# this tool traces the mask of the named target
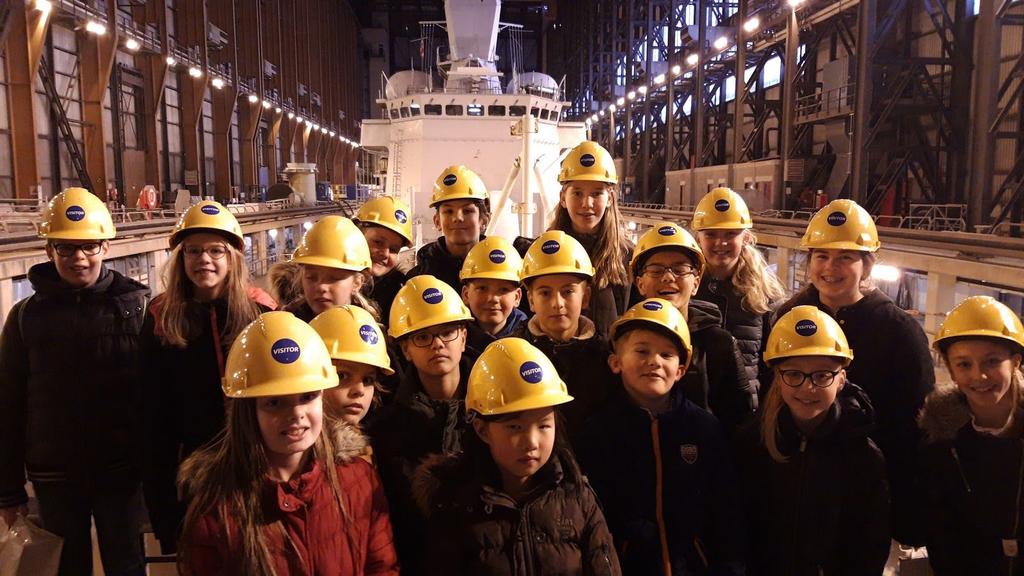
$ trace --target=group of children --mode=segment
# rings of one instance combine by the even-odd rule
[[[788,300],[758,249],[744,199],[729,189],[714,189],[696,206],[691,234],[674,222],[655,224],[632,245],[619,223],[615,166],[606,150],[588,141],[573,149],[562,164],[560,201],[550,229],[535,239],[484,237],[490,210],[486,187],[469,168],[454,165],[439,176],[431,203],[440,238],[422,248],[408,277],[396,269],[398,251],[413,244],[409,208],[393,197],[366,202],[353,220],[327,215],[307,231],[290,261],[295,270],[276,279],[277,303],[249,282],[239,224],[222,205],[205,201],[187,210],[172,234],[162,293],[147,304],[148,289],[101,265],[115,231],[104,205],[84,190],[71,188],[50,201],[41,230],[50,260],[29,272],[36,294],[16,305],[5,323],[0,349],[0,511],[7,520],[24,511],[26,471],[35,488],[44,525],[65,538],[62,574],[90,572],[89,519],[94,516],[106,573],[141,574],[144,569],[137,539],[143,493],[153,531],[184,573],[205,574],[881,574],[892,541],[927,547],[936,574],[1023,574],[1018,552],[1024,483],[1024,402],[1020,369],[1024,332],[1019,317],[990,297],[969,297],[950,313],[934,342],[956,385],[936,390],[927,339],[917,323],[868,282],[879,238],[870,215],[850,200],[835,200],[812,218],[800,245],[808,251],[808,287]]]

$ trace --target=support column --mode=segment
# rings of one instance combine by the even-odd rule
[[[793,151],[797,57],[800,31],[795,8],[789,8],[783,69],[784,75],[782,94],[782,122],[781,131],[782,141],[780,153],[782,160],[782,172],[783,198],[787,198],[788,190],[787,182],[790,172],[789,168]]]
[[[776,276],[788,294],[794,280],[790,276],[790,266],[792,258],[792,249],[783,247],[777,247],[774,251],[774,256],[772,263],[776,265]]]
[[[946,315],[954,307],[956,292],[956,276],[934,272],[929,272],[927,278],[927,289],[925,305],[925,315],[924,330],[930,341],[933,339]]]
[[[149,285],[153,292],[153,297],[167,288],[163,283],[161,273],[169,258],[169,252],[166,250],[158,250],[150,253],[150,259],[151,265],[148,272],[150,280]]]
[[[992,32],[975,34],[977,49],[975,54],[974,99],[972,109],[973,117],[971,122],[969,144],[971,151],[970,184],[966,198],[968,205],[968,230],[974,230],[971,226],[983,224],[989,216],[985,211],[992,200],[995,150],[994,138],[990,132],[999,104],[997,96],[999,83],[1002,39],[999,33],[1001,29],[996,19],[996,1],[982,1],[974,30]]]
[[[232,85],[213,92],[213,145],[215,194],[217,201],[225,204],[230,202],[233,198],[231,187],[232,183],[231,144],[231,128],[237,100],[237,89]],[[250,146],[245,146],[244,142],[240,140],[240,155],[245,156],[244,149],[249,148],[248,157],[252,157],[251,147],[252,141],[248,140]]]
[[[739,0],[738,9],[737,46],[737,54],[734,73],[735,83],[735,90],[733,122],[733,139],[732,146],[733,150],[731,163],[736,164],[742,161],[741,157],[744,140],[744,111],[746,92],[745,88],[746,46],[747,41],[743,27],[748,18],[747,4],[749,0]],[[730,175],[730,183],[732,187],[739,188],[739,183],[735,182],[734,176]]]
[[[147,183],[153,185],[159,190],[163,182],[162,165],[160,161],[162,140],[158,118],[163,101],[168,65],[166,59],[169,54],[166,50],[168,43],[165,0],[147,0],[145,7],[133,7],[133,17],[137,25],[143,28],[149,24],[156,24],[161,45],[165,48],[165,54],[140,54],[135,56],[135,65],[141,70],[144,86],[143,93],[142,120],[140,128],[144,145],[145,179]]]
[[[5,63],[6,68],[8,109],[10,118],[10,135],[15,197],[21,199],[32,198],[35,188],[40,185],[39,165],[36,148],[37,135],[36,130],[37,108],[34,101],[34,87],[50,23],[49,15],[38,10],[30,9],[21,0],[8,3],[11,9]]]
[[[281,128],[284,123],[284,112],[275,113],[270,118],[265,140],[263,144],[263,156],[268,172],[268,186],[274,184],[278,173],[282,168],[278,162],[279,159],[275,145],[281,132]]]
[[[6,323],[6,311],[10,311],[15,303],[13,289],[13,280],[9,278],[0,279],[0,322]]]
[[[295,148],[294,161],[302,163],[308,162],[308,158],[307,154],[309,137],[312,130],[311,126],[308,122],[304,122],[298,125],[297,130],[297,134],[295,144]]]
[[[119,36],[115,24],[117,15],[115,3],[107,3],[108,34],[96,35],[80,30],[77,34],[79,53],[79,80],[81,85],[84,153],[86,170],[92,181],[89,185],[95,194],[106,201],[107,193],[107,178],[106,139],[104,135],[104,113],[103,100],[109,93],[108,87]],[[112,114],[119,114],[119,102],[111,102]]]
[[[876,13],[876,0],[861,0],[858,9],[858,14],[856,99],[853,120],[853,145],[850,197],[857,202],[864,202],[868,189],[868,183],[870,170],[869,155],[865,147],[869,127],[873,92],[872,64],[870,60],[875,33]]]
[[[300,131],[301,126],[297,123],[295,118],[290,119],[286,119],[281,122],[280,135],[280,143],[281,165],[282,170],[288,163],[297,162],[294,150],[295,146],[296,136]]]
[[[206,3],[202,0],[185,0],[177,13],[179,17],[179,31],[181,43],[185,49],[198,47],[200,55],[200,66],[204,72],[199,78],[194,78],[185,71],[180,73],[180,89],[182,145],[186,185],[193,195],[206,196],[205,184],[206,180],[205,169],[200,147],[202,110],[209,74],[204,73],[207,67],[206,32]],[[183,64],[180,68],[186,68],[188,64]]]

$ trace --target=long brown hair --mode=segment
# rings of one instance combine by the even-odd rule
[[[194,293],[194,286],[184,270],[183,242],[173,249],[169,260],[162,270],[165,291],[162,296],[157,322],[162,339],[165,344],[182,348],[187,346],[189,339],[197,337],[206,326],[191,326],[186,313],[187,306]],[[222,292],[227,302],[227,316],[221,339],[225,346],[229,346],[239,332],[259,316],[260,310],[256,303],[249,298],[248,291],[250,286],[249,275],[244,256],[240,251],[229,243],[225,242],[228,247],[229,267]]]
[[[594,290],[601,290],[610,285],[629,286],[629,275],[624,261],[628,256],[629,245],[623,231],[617,198],[619,194],[618,185],[606,184],[605,191],[609,196],[609,201],[596,233],[596,242],[590,257],[596,268],[593,284]],[[571,234],[573,230],[570,216],[568,211],[561,202],[566,192],[572,185],[571,181],[564,184],[559,195],[559,202],[556,206],[554,216],[547,230],[560,230]]]

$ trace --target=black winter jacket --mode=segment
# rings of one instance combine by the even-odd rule
[[[746,371],[747,376],[756,390],[760,387],[760,382],[770,378],[769,372],[761,359],[770,332],[772,312],[757,314],[746,310],[742,305],[742,295],[736,289],[729,278],[719,280],[708,274],[701,282],[694,298],[715,304],[719,309],[723,318],[723,327],[732,334],[736,340]]]
[[[747,514],[749,553],[749,574],[769,576],[877,576],[882,573],[890,548],[889,500],[883,456],[868,436],[873,420],[871,404],[864,392],[848,381],[822,423],[811,437],[804,436],[797,428],[787,407],[783,404],[779,414],[778,447],[788,460],[782,464],[771,458],[761,439],[759,419],[742,430],[736,440],[744,509]]]
[[[499,475],[493,463],[472,463],[467,456],[433,456],[417,470],[414,482],[417,501],[425,515],[429,516],[428,551],[425,573],[439,576],[481,574],[497,576],[530,575],[621,575],[610,533],[594,493],[583,477],[570,475],[556,455],[552,453],[551,460],[535,474],[536,487],[519,502],[501,491]]]
[[[368,296],[377,304],[381,311],[381,318],[384,325],[389,322],[391,306],[399,290],[404,284],[407,276],[396,268],[379,278],[374,278],[372,282],[372,288]]]
[[[450,253],[446,245],[446,239],[440,235],[435,241],[421,247],[418,251],[416,257],[417,264],[407,273],[406,278],[412,278],[419,275],[429,274],[450,285],[457,293],[461,294],[461,286],[460,273],[465,258],[457,257]],[[484,240],[485,236],[481,234],[480,241]]]
[[[25,489],[26,473],[33,482],[72,482],[88,491],[91,486],[117,484],[130,486],[138,481],[136,450],[139,423],[137,387],[139,364],[138,344],[149,288],[106,267],[92,287],[76,290],[62,282],[52,262],[34,265],[27,275],[36,293],[14,305],[7,317],[0,340],[0,508],[20,505],[28,501]]]
[[[581,466],[601,500],[625,573],[647,575],[743,575],[743,534],[737,482],[730,449],[720,424],[714,416],[690,402],[677,386],[672,390],[672,409],[656,416],[633,403],[624,390],[619,380],[614,394],[588,421],[577,448]]]
[[[825,311],[835,318],[842,328],[854,353],[854,359],[846,370],[850,381],[856,382],[869,396],[876,415],[876,427],[870,436],[885,455],[893,506],[893,537],[901,543],[919,546],[924,545],[923,528],[918,520],[920,516],[921,496],[915,484],[916,459],[922,439],[915,420],[927,394],[934,389],[935,372],[927,339],[920,324],[878,289],[872,290],[854,305],[833,312],[821,304],[817,290],[812,287],[790,300],[777,311],[778,318],[797,305],[809,304]]]
[[[733,435],[737,428],[752,416],[757,406],[757,391],[748,378],[735,340],[731,334],[721,327],[721,315],[715,304],[691,299],[687,312],[687,324],[690,332],[693,349],[693,359],[686,373],[677,385],[685,391],[688,399],[698,406],[714,413],[721,423],[729,436]]]
[[[450,455],[462,452],[462,437],[467,428],[464,399],[469,375],[473,361],[464,354],[460,364],[460,384],[454,400],[436,400],[429,397],[424,390],[415,367],[411,365],[405,372],[393,402],[368,416],[365,427],[371,439],[374,454],[391,511],[391,519],[397,551],[403,566],[403,574],[419,574],[424,565],[426,532],[425,520],[413,502],[411,483],[414,471],[426,457],[432,454]]]
[[[922,452],[922,485],[926,499],[927,543],[929,559],[936,576],[977,575],[1024,576],[1024,509],[1018,492],[1024,489],[1024,387],[1017,381],[1019,401],[1013,421],[1008,428],[997,436],[977,431],[963,395],[953,386],[939,388],[928,397],[919,420],[928,440]],[[1004,553],[1004,546],[1014,546],[1019,550],[1016,559]]]

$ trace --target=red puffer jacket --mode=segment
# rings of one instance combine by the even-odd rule
[[[339,450],[337,470],[347,518],[341,516],[324,469],[317,461],[304,473],[284,483],[265,482],[263,495],[264,535],[276,574],[293,576],[345,574],[355,576],[399,575],[398,562],[393,543],[387,504],[378,476],[372,465],[357,455],[367,446],[358,431],[347,426],[342,433],[351,442]],[[221,574],[242,574],[235,563],[240,546],[239,536],[231,521],[225,526],[217,515],[211,513],[199,520],[187,545],[190,549],[187,572],[198,575]],[[339,443],[339,432],[335,431],[335,442]]]

